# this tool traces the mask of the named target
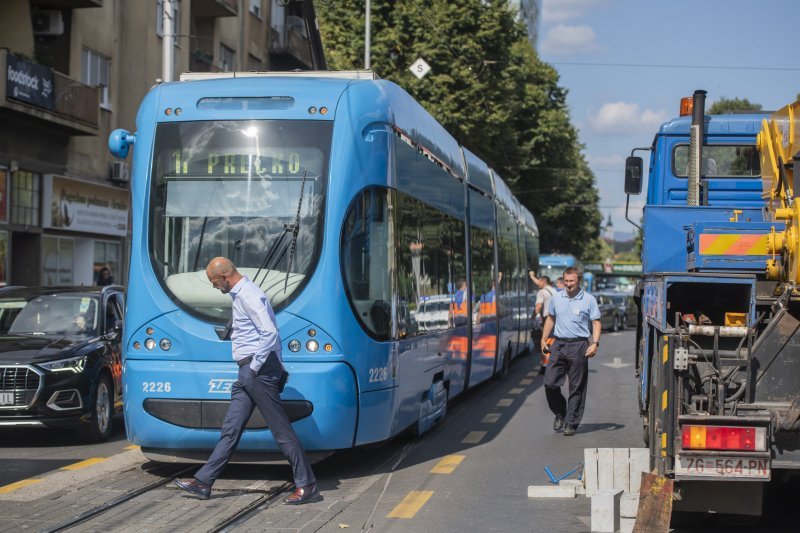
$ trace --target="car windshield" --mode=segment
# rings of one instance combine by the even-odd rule
[[[98,328],[98,311],[99,307],[97,298],[83,295],[50,295],[37,297],[27,302],[11,301],[5,301],[0,304],[3,313],[16,313],[7,331],[8,334],[59,335],[96,335]]]
[[[315,267],[321,241],[328,161],[332,131],[332,122],[263,120],[259,121],[208,121],[159,124],[153,158],[153,188],[151,192],[151,253],[156,271],[169,295],[190,313],[219,322],[230,316],[231,299],[212,287],[205,274],[206,264],[216,256],[229,257],[240,271],[260,286],[277,310],[298,294]],[[272,258],[254,279],[271,251]]]

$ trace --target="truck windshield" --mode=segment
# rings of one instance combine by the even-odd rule
[[[708,177],[755,178],[760,177],[760,164],[757,148],[752,145],[703,145],[701,175]],[[676,177],[687,177],[689,164],[689,146],[685,144],[675,146],[673,160],[673,171]]]
[[[216,256],[229,257],[240,271],[260,286],[276,309],[285,306],[304,284],[316,264],[321,238],[332,123],[319,121],[263,121],[212,121],[159,124],[156,135],[153,163],[153,176],[150,202],[151,214],[150,243],[154,267],[169,295],[190,313],[215,321],[225,321],[230,315],[231,299],[212,287],[205,274],[206,264]],[[255,276],[270,250],[274,251],[271,261]],[[299,212],[299,227],[295,240],[291,231]]]

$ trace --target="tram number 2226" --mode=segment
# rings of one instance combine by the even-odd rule
[[[380,382],[388,380],[388,367],[380,367],[376,368],[369,368],[369,382],[371,383]]]
[[[142,382],[142,392],[164,392],[168,393],[171,392],[171,382]]]

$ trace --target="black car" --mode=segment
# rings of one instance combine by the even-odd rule
[[[618,305],[613,301],[612,296],[606,293],[594,293],[594,295],[597,300],[598,306],[601,313],[601,322],[603,329],[609,329],[615,332],[619,330],[623,326],[622,313]]]
[[[10,287],[0,290],[0,426],[46,426],[50,427],[81,426],[90,440],[101,441],[110,437],[113,415],[121,409],[121,333],[124,304],[123,288],[119,286],[100,287]]]

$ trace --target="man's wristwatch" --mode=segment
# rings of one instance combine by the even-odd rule
[[[599,349],[599,341],[593,340],[592,340],[590,344],[595,344]]]

